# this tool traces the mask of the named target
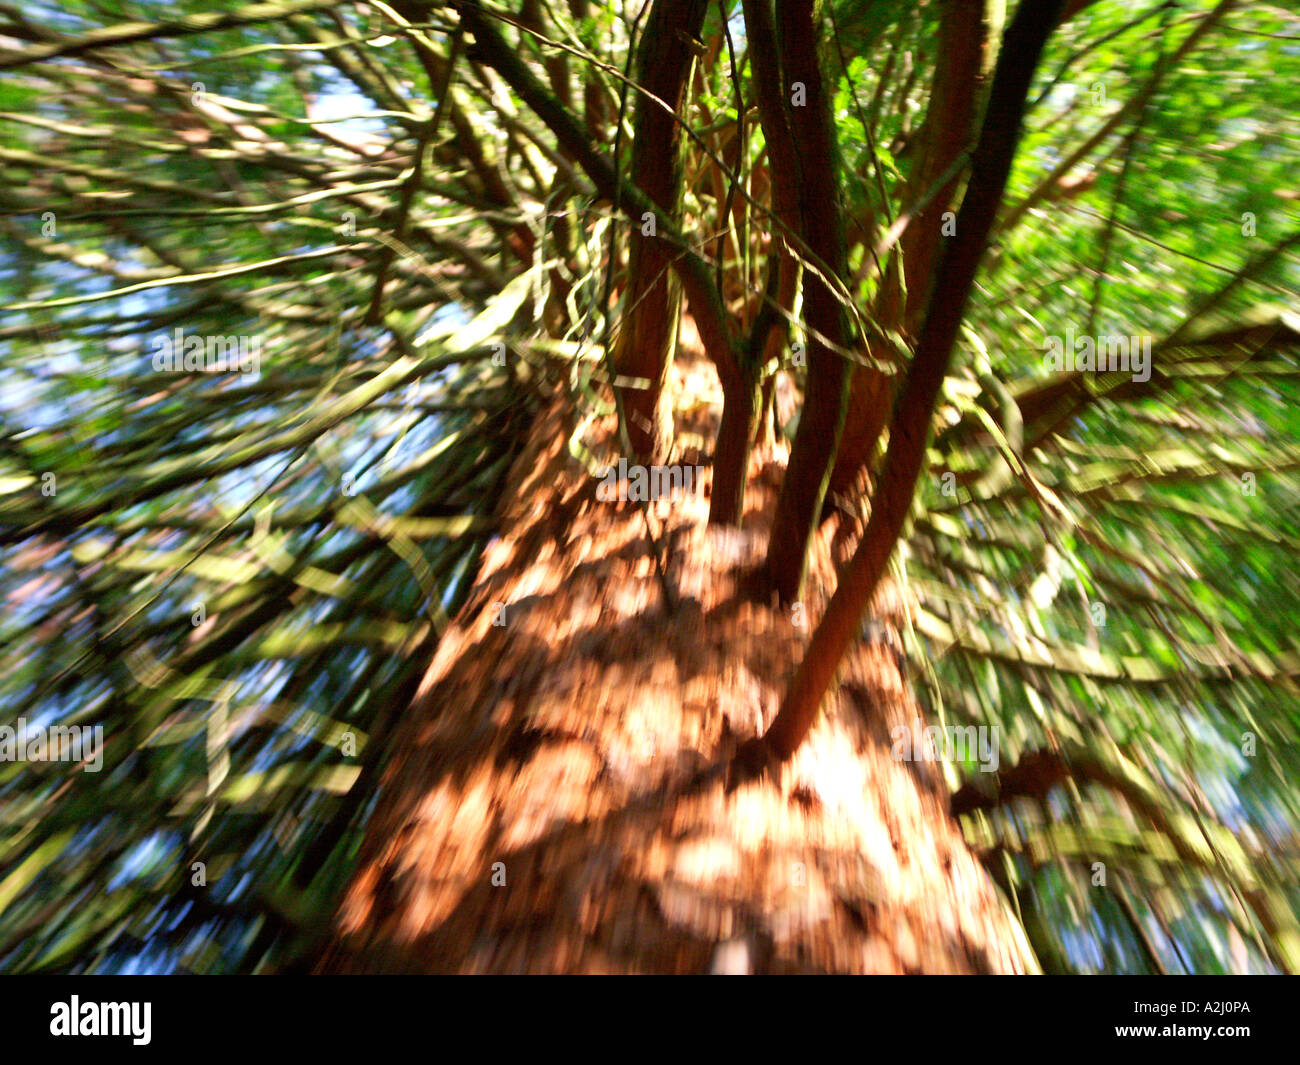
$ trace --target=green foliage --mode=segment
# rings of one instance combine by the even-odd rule
[[[529,380],[548,375],[587,395],[602,385],[603,259],[618,228],[539,121],[463,50],[444,101],[438,83],[456,21],[442,5],[340,6],[197,33],[177,30],[16,67],[0,83],[0,593],[0,723],[104,725],[104,768],[0,762],[0,969],[243,971],[292,965],[324,926],[351,863],[393,720],[415,689],[445,620],[466,594],[503,474],[529,423]],[[1297,286],[1300,21],[1277,7],[1245,4],[1215,19],[1197,47],[1178,52],[1216,4],[1098,1],[1061,27],[1052,43],[933,446],[931,469],[898,570],[919,597],[911,643],[919,691],[938,720],[1001,726],[1004,770],[1032,750],[1057,751],[1074,773],[1043,796],[991,798],[962,823],[1015,904],[1045,965],[1079,971],[1299,969],[1297,552],[1300,524]],[[846,0],[826,12],[849,235],[862,316],[879,285],[870,247],[906,209],[935,62],[939,5]],[[728,301],[761,290],[771,222],[750,181],[767,163],[736,4],[711,12],[704,42],[717,59],[691,88],[686,229],[718,269]],[[603,132],[609,153],[632,12],[599,4],[578,21],[560,4],[544,32],[573,53],[503,24],[541,77],[563,55],[573,110]],[[1152,380],[1090,375],[1063,389],[1043,359],[1045,338],[1066,333],[1151,337]],[[208,14],[208,4],[29,6],[4,33],[30,48],[120,22]],[[152,356],[177,327],[188,337],[257,337],[261,373],[156,372]],[[734,31],[736,71],[719,36],[724,14]],[[734,155],[738,87],[747,119]],[[1053,169],[1095,139],[1067,174]],[[720,176],[703,147],[738,170]]]

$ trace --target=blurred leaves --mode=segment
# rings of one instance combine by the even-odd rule
[[[104,726],[104,769],[0,762],[0,969],[220,971],[289,967],[312,943],[348,870],[387,742],[474,570],[505,470],[530,424],[529,378],[552,373],[586,395],[599,380],[603,260],[611,221],[541,125],[492,74],[461,57],[437,137],[426,145],[455,18],[443,5],[272,2],[212,13],[201,3],[69,3],[3,9],[0,94],[0,722]],[[936,719],[1001,726],[1004,743],[997,781],[951,779],[967,833],[1011,898],[1049,969],[1132,971],[1300,970],[1300,701],[1297,697],[1300,515],[1299,18],[1275,5],[1097,1],[1061,25],[1042,69],[995,245],[989,250],[901,567],[918,600],[911,641],[918,692]],[[869,250],[904,210],[936,61],[937,5],[850,0],[832,5],[841,68],[837,101],[855,293],[866,308],[880,280]],[[711,247],[726,193],[700,145],[748,170],[722,265],[726,298],[738,307],[764,276],[762,187],[766,157],[756,124],[735,150],[736,88],[713,15],[692,101],[685,231]],[[546,35],[576,50],[563,55],[503,22],[502,28],[608,153],[632,12],[601,4],[581,17],[548,8]],[[1043,345],[1065,333],[1150,338],[1152,378],[1051,372]],[[157,345],[180,329],[184,337],[257,338],[258,372],[155,372]],[[737,5],[727,5],[744,101],[754,100]],[[407,211],[400,204],[421,145],[429,152]],[[384,262],[383,316],[366,320]]]

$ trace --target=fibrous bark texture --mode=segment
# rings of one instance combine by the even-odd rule
[[[649,518],[663,550],[677,609],[666,606],[638,504],[598,501],[591,476],[568,455],[568,409],[557,399],[539,417],[500,511],[503,533],[486,551],[473,596],[446,634],[401,730],[323,968],[332,971],[546,972],[1023,972],[1036,966],[1017,926],[947,812],[948,796],[932,765],[893,761],[889,731],[918,717],[893,655],[879,644],[859,643],[848,655],[842,683],[809,740],[779,774],[728,791],[721,772],[737,742],[760,734],[775,712],[834,574],[829,536],[815,537],[806,617],[754,603],[741,592],[741,574],[760,563],[779,468],[758,472],[744,531],[708,527],[705,496],[653,504]],[[681,394],[715,393],[696,428],[708,433],[717,417],[716,379],[699,358],[681,372]],[[588,439],[594,449],[615,447],[608,421]]]

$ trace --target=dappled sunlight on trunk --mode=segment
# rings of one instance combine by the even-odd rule
[[[705,495],[649,506],[677,610],[667,610],[637,504],[595,502],[591,479],[563,448],[566,409],[556,402],[538,419],[500,511],[507,531],[486,550],[475,591],[441,646],[402,729],[326,966],[330,970],[534,971],[703,971],[731,966],[755,971],[948,972],[1033,970],[1035,963],[990,881],[948,817],[945,785],[930,766],[893,760],[889,732],[918,716],[894,657],[881,643],[863,643],[848,654],[842,683],[806,744],[778,775],[727,791],[722,767],[738,741],[758,736],[769,723],[833,581],[830,533],[819,536],[810,566],[809,597],[794,611],[752,601],[745,576],[761,563],[777,467],[757,473],[744,530],[709,528]],[[697,407],[696,423],[717,413]]]

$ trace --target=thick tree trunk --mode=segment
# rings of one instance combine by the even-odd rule
[[[860,645],[848,656],[847,679],[811,739],[776,779],[753,781],[727,793],[723,770],[737,741],[758,735],[775,711],[786,675],[800,655],[821,596],[809,594],[807,625],[791,624],[790,614],[748,602],[738,587],[738,574],[762,559],[765,529],[710,529],[703,497],[658,506],[654,519],[679,607],[669,614],[648,548],[639,505],[597,500],[593,481],[567,454],[568,413],[557,400],[535,421],[532,440],[513,466],[500,538],[487,548],[471,599],[443,638],[421,690],[403,717],[354,875],[320,968],[327,971],[622,972],[795,971],[906,972],[1032,971],[1036,965],[1022,934],[948,813],[948,794],[931,765],[893,761],[889,731],[918,717],[892,656],[878,645]],[[816,587],[833,580],[831,560],[819,549],[809,565]],[[769,512],[775,485],[762,477],[750,486],[758,508]]]

